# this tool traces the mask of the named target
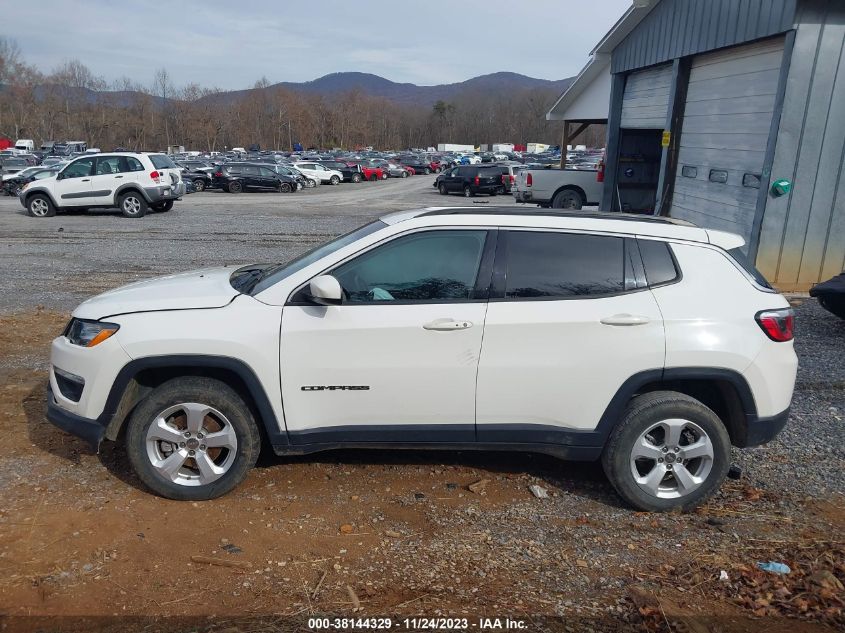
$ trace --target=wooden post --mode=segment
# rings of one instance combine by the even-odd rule
[[[562,140],[560,149],[561,153],[559,168],[562,170],[566,168],[567,149],[566,149],[569,142],[569,121],[564,121]]]

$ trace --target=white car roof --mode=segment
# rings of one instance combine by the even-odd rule
[[[689,222],[672,218],[619,213],[583,212],[572,212],[505,207],[494,207],[482,210],[465,207],[429,207],[421,209],[395,212],[383,216],[379,219],[389,225],[414,220],[414,224],[421,226],[428,225],[446,226],[453,225],[491,225],[530,228],[543,228],[585,230],[707,243],[726,249],[742,247],[746,243],[741,236],[732,233],[701,228]]]

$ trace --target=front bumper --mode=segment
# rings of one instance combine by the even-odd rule
[[[88,442],[94,450],[98,451],[105,435],[106,427],[98,421],[83,417],[72,413],[62,408],[58,405],[53,393],[52,387],[48,385],[47,398],[47,419],[54,425],[64,431],[81,438]]]

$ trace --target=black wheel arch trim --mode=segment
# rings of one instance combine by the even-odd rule
[[[96,420],[85,419],[65,411],[56,405],[52,393],[48,391],[48,419],[60,428],[84,438],[97,448],[102,439],[115,440],[129,412],[139,399],[135,396],[127,408],[124,398],[139,372],[149,369],[164,369],[178,367],[232,371],[242,380],[252,399],[269,442],[277,454],[306,453],[345,447],[371,448],[386,447],[510,450],[519,450],[544,452],[574,459],[594,459],[598,457],[631,399],[649,385],[689,380],[709,380],[727,382],[735,389],[745,417],[743,428],[733,429],[732,442],[737,447],[757,446],[772,440],[785,426],[790,409],[768,418],[759,418],[750,387],[744,377],[734,370],[703,367],[688,367],[645,370],[629,377],[617,390],[594,429],[581,430],[550,425],[514,424],[476,424],[473,440],[471,425],[431,425],[424,428],[393,425],[363,427],[354,425],[292,431],[282,430],[262,384],[251,367],[241,360],[232,357],[201,355],[163,355],[132,360],[121,369],[112,386],[102,413]]]
[[[596,428],[592,433],[596,434],[592,441],[596,441],[603,445],[620,419],[629,401],[649,384],[661,384],[686,381],[716,381],[729,384],[735,389],[745,419],[739,428],[728,429],[731,434],[732,443],[739,447],[744,447],[758,445],[749,441],[753,439],[749,431],[760,421],[752,391],[745,378],[737,371],[724,368],[700,367],[677,367],[671,368],[647,370],[633,375],[622,384],[608,405]]]
[[[107,439],[115,440],[129,411],[121,411],[121,416],[116,416],[122,403],[124,394],[139,372],[150,369],[165,369],[179,367],[202,369],[215,369],[232,371],[241,379],[249,392],[260,418],[258,422],[262,425],[271,444],[284,446],[288,444],[287,432],[280,430],[279,423],[264,388],[253,369],[243,361],[232,357],[205,355],[167,355],[146,357],[132,360],[120,370],[109,392],[103,412],[96,421],[106,429],[104,434]]]
[[[46,195],[50,200],[55,208],[60,208],[61,206],[56,200],[48,188],[41,187],[36,188],[29,188],[24,192],[23,201],[23,206],[26,208],[32,196],[39,194]]]

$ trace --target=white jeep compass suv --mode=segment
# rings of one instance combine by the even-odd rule
[[[141,218],[150,209],[163,212],[171,209],[175,201],[185,194],[186,188],[182,181],[180,168],[165,154],[124,152],[81,156],[68,164],[54,176],[32,182],[22,188],[19,194],[19,201],[32,217],[52,217],[59,211],[70,209],[106,208],[117,207],[127,218]]]
[[[689,509],[715,493],[729,468],[730,446],[755,446],[771,440],[786,424],[798,366],[792,342],[793,314],[788,305],[743,258],[741,237],[662,218],[499,209],[440,209],[392,213],[285,264],[206,269],[132,284],[82,302],[52,348],[48,417],[54,424],[97,445],[124,435],[130,460],[141,480],[158,494],[175,499],[208,499],[224,494],[244,479],[265,442],[280,456],[342,447],[429,448],[537,451],[580,461],[600,459],[613,486],[634,507],[649,510]]]

